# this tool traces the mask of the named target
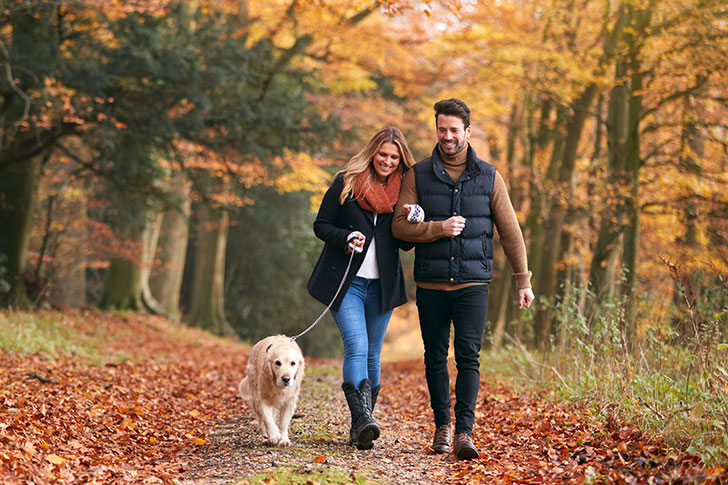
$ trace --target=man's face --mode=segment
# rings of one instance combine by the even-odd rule
[[[437,118],[437,136],[441,151],[446,155],[453,155],[459,152],[466,145],[471,133],[471,126],[465,128],[463,120],[459,116],[440,114]]]

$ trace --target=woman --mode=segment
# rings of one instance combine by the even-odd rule
[[[355,444],[358,449],[371,449],[380,432],[371,414],[380,389],[380,354],[385,334],[393,309],[407,301],[404,280],[398,248],[411,249],[412,245],[395,239],[391,232],[393,209],[397,200],[404,171],[415,163],[403,134],[397,127],[387,127],[377,132],[360,152],[353,157],[337,175],[324,197],[314,224],[314,233],[326,243],[308,283],[308,290],[313,297],[327,305],[331,303],[345,273],[352,250],[356,251],[347,277],[331,308],[342,337],[345,351],[342,386],[351,414],[350,444]]]

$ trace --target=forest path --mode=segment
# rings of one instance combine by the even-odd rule
[[[347,445],[349,415],[340,385],[341,360],[308,359],[297,412],[291,427],[292,447],[268,447],[256,430],[252,416],[236,393],[250,347],[232,340],[217,338],[163,318],[134,313],[114,314],[94,310],[38,313],[53,334],[64,333],[70,338],[67,351],[0,351],[0,484],[43,483],[177,483],[209,485],[227,483],[552,483],[717,482],[728,483],[728,474],[720,468],[705,471],[695,457],[665,449],[659,439],[648,439],[639,430],[619,423],[618,417],[608,415],[606,422],[577,407],[554,403],[544,395],[515,393],[490,372],[483,372],[475,416],[474,440],[482,456],[463,462],[450,455],[434,455],[429,448],[433,427],[422,359],[385,363],[382,370],[382,389],[374,415],[383,430],[372,451],[359,451]]]
[[[297,411],[292,424],[292,447],[284,448],[267,446],[255,428],[254,419],[245,406],[240,416],[219,424],[210,431],[209,444],[180,459],[187,461],[184,484],[261,483],[339,483],[343,476],[343,483],[482,483],[505,482],[529,483],[642,482],[651,479],[655,482],[706,481],[706,477],[693,459],[666,451],[659,442],[646,439],[639,430],[626,426],[616,427],[611,433],[581,410],[549,403],[535,395],[517,395],[505,387],[490,383],[494,376],[483,376],[473,437],[481,456],[476,460],[462,461],[451,455],[435,455],[429,447],[434,429],[422,364],[419,360],[384,364],[382,375],[382,390],[374,413],[383,433],[372,450],[360,451],[347,445],[349,414],[340,385],[340,361],[310,360]]]

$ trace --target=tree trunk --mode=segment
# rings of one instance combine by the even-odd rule
[[[542,242],[544,229],[545,197],[542,177],[539,176],[534,160],[536,151],[541,150],[550,138],[549,118],[552,105],[545,100],[541,107],[541,115],[539,119],[539,126],[536,130],[533,126],[533,110],[529,110],[526,139],[528,144],[525,151],[525,164],[530,170],[529,200],[530,210],[525,223],[524,236],[527,237],[529,266],[537,277],[544,249]],[[540,293],[537,283],[534,292]]]
[[[598,235],[590,267],[590,285],[595,297],[593,304],[595,309],[603,302],[614,295],[616,282],[615,275],[610,274],[610,264],[618,253],[620,248],[620,241],[624,225],[624,202],[618,198],[625,185],[625,150],[628,128],[629,117],[627,87],[623,81],[627,67],[624,62],[619,62],[617,68],[617,82],[610,92],[609,107],[607,123],[608,147],[608,160],[609,174],[607,178],[607,186],[611,193],[607,195],[605,205],[601,210]]]
[[[35,107],[42,105],[43,100],[37,99],[32,102],[27,96],[18,93],[40,87],[46,75],[43,70],[59,55],[60,40],[56,20],[56,6],[49,2],[38,2],[30,5],[12,5],[5,1],[2,8],[18,9],[12,16],[12,22],[3,26],[3,74],[0,78],[0,89],[3,99],[2,104],[3,132],[0,147],[0,309],[9,307],[27,309],[31,306],[25,283],[26,258],[43,164],[62,130],[58,130],[58,120],[51,118],[39,123],[33,119],[39,115]],[[22,66],[34,66],[33,72],[27,69],[13,69],[12,62]],[[20,124],[15,121],[22,121],[28,126],[28,130],[19,130]],[[10,89],[9,84],[10,78],[20,89]],[[54,125],[49,128],[45,125],[49,122]],[[39,47],[34,50],[28,46]]]
[[[178,194],[181,198],[180,206],[166,211],[163,216],[158,244],[159,252],[159,265],[153,269],[149,282],[151,292],[159,302],[173,318],[178,318],[180,313],[179,305],[185,259],[187,250],[189,226],[189,218],[191,201],[189,184],[181,184]]]
[[[168,318],[174,318],[154,296],[150,288],[149,280],[153,267],[154,269],[160,231],[164,214],[160,212],[150,218],[142,235],[142,256],[141,275],[142,301],[145,307],[154,314],[162,315]]]
[[[608,262],[614,260],[619,248],[618,242],[621,237],[623,245],[622,266],[626,278],[621,289],[626,299],[625,316],[627,320],[626,339],[634,334],[634,311],[635,281],[639,242],[639,173],[642,162],[640,155],[640,122],[642,118],[642,77],[640,59],[644,36],[650,21],[652,2],[639,10],[629,3],[625,9],[627,17],[623,37],[627,55],[617,62],[615,86],[610,95],[608,126],[609,148],[610,190],[614,195],[615,203],[607,206],[602,215],[600,231],[591,266],[590,279],[591,286],[596,296],[595,308],[616,290],[616,281],[608,281]]]
[[[705,149],[704,139],[700,135],[699,129],[696,123],[696,117],[691,108],[691,101],[688,97],[685,102],[685,111],[683,115],[683,125],[681,137],[682,151],[680,166],[687,171],[692,171],[696,169],[704,155]],[[678,240],[686,249],[690,256],[697,254],[703,249],[700,241],[706,237],[700,224],[699,212],[692,200],[687,200],[680,206],[681,224],[685,229],[684,233]],[[688,319],[675,317],[671,324],[676,330],[682,342],[688,342],[690,338],[695,338],[694,330]],[[687,312],[682,291],[688,290],[673,280],[673,304],[679,309],[678,314],[684,316]],[[686,279],[692,279],[693,273],[683,269],[681,276]],[[702,293],[704,288],[699,288],[697,292]]]
[[[122,245],[126,251],[124,255],[113,258],[109,269],[103,295],[99,304],[100,308],[107,310],[115,309],[122,310],[143,310],[142,295],[142,267],[145,259],[144,252],[144,245],[145,233],[148,229],[148,223],[143,219],[123,221],[123,227],[118,232]]]
[[[210,207],[205,203],[198,205],[197,244],[193,267],[190,307],[185,319],[189,323],[219,335],[228,334],[232,332],[231,328],[227,321],[224,311],[224,266],[229,216],[226,209],[218,207]]]
[[[629,58],[630,64],[629,129],[626,149],[626,167],[629,178],[630,189],[628,202],[625,206],[627,213],[628,226],[625,235],[623,260],[625,279],[623,283],[622,292],[625,297],[626,343],[632,345],[636,332],[636,281],[640,234],[640,214],[639,175],[642,164],[640,149],[641,140],[640,135],[640,125],[643,115],[643,77],[641,59],[641,49],[644,44],[643,38],[650,23],[652,12],[651,7],[633,12],[635,33],[627,36],[630,52]]]
[[[0,235],[0,308],[29,309],[31,303],[28,297],[25,282],[25,272],[28,246],[32,225],[34,208],[41,175],[42,157],[38,156],[21,162],[10,164],[0,175]]]
[[[552,195],[546,197],[545,209],[540,231],[541,239],[533,245],[539,248],[537,261],[538,267],[534,266],[536,285],[539,296],[548,299],[554,292],[549,286],[554,279],[549,273],[553,271],[558,260],[558,242],[554,243],[553,234],[560,234],[562,221],[557,209],[565,202],[560,194],[560,187],[557,178],[558,168],[563,156],[564,143],[563,122],[563,113],[559,111],[553,135],[553,146],[550,163],[546,173],[546,184],[552,187],[546,191]],[[545,347],[551,330],[550,323],[551,312],[549,306],[538,305],[534,321],[534,338],[533,345],[537,347]]]
[[[545,252],[538,270],[538,282],[539,294],[555,303],[554,298],[557,292],[558,281],[556,277],[559,273],[557,268],[563,252],[563,248],[568,247],[568,238],[564,241],[564,225],[570,213],[574,191],[574,175],[578,150],[587,116],[598,92],[596,84],[592,84],[587,87],[573,105],[565,127],[566,131],[563,146],[556,182],[555,197],[551,200],[549,217],[546,224],[546,230],[544,234],[543,245]],[[539,306],[536,315],[536,344],[544,349],[548,343],[552,332],[552,314],[550,306]]]

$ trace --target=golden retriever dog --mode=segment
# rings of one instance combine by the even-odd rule
[[[272,445],[287,446],[291,444],[288,435],[289,423],[294,413],[304,373],[304,359],[298,344],[285,335],[278,335],[264,338],[253,346],[246,368],[246,375],[239,385],[239,395],[245,400],[257,419],[257,425],[264,438]]]

